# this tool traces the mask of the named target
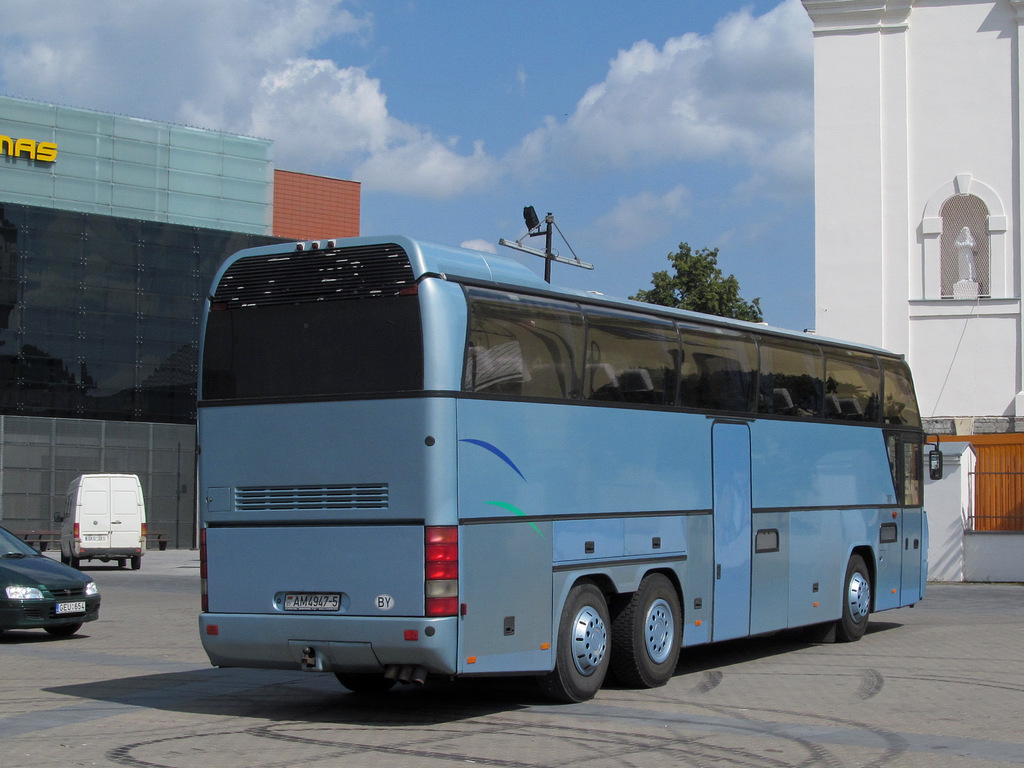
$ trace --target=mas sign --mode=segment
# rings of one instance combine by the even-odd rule
[[[22,157],[42,162],[56,162],[58,146],[55,142],[38,142],[28,139],[13,138],[5,135],[0,135],[0,155],[5,155],[15,158]]]

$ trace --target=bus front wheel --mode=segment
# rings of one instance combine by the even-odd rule
[[[860,555],[854,554],[849,561],[844,582],[842,616],[836,625],[836,638],[842,642],[850,642],[858,640],[865,634],[871,607],[871,589],[870,576],[864,560]]]
[[[558,628],[555,668],[540,680],[542,687],[548,695],[557,700],[570,703],[588,700],[596,694],[603,684],[609,665],[609,617],[607,603],[601,591],[594,584],[584,583],[571,588],[563,609]]]
[[[616,615],[612,627],[612,672],[621,683],[633,687],[651,688],[665,685],[674,674],[680,651],[681,610],[677,593],[669,579],[661,574],[651,574],[643,579],[638,589]]]

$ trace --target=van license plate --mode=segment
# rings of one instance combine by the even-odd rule
[[[103,541],[106,537],[103,535],[84,535],[83,540],[85,541],[96,542]]]
[[[79,602],[75,602],[57,603],[56,608],[56,614],[61,615],[79,613],[86,613],[86,604],[83,600]]]
[[[286,593],[284,607],[285,611],[337,611],[340,606],[340,595],[335,593]]]

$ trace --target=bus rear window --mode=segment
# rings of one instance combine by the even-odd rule
[[[424,370],[421,326],[417,295],[236,307],[209,312],[204,349],[201,397],[205,400],[258,399],[296,399],[365,394],[385,394],[422,389]]]

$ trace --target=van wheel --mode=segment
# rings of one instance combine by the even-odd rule
[[[141,567],[141,556],[131,556],[131,570],[139,570]]]
[[[585,701],[596,695],[603,683],[609,667],[609,615],[606,601],[601,591],[594,584],[584,583],[577,585],[570,591],[563,609],[558,629],[556,657],[554,670],[540,679],[541,686],[548,695],[557,700],[569,703]]]
[[[632,687],[652,688],[665,685],[674,674],[680,651],[681,613],[678,596],[671,582],[663,574],[651,574],[644,579],[627,604],[617,613],[612,626],[612,672],[619,681]]]

